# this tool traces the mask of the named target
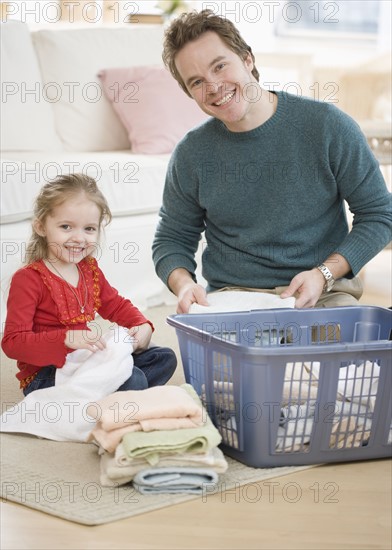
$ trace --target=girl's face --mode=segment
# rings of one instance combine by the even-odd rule
[[[92,201],[83,193],[67,199],[52,211],[51,215],[47,216],[44,223],[37,222],[35,229],[38,234],[46,238],[48,245],[48,260],[56,262],[58,266],[78,263],[87,256],[93,253],[97,246],[99,234],[101,212],[97,205]]]

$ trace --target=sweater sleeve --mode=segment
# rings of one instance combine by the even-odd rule
[[[2,342],[2,349],[7,356],[22,362],[42,366],[53,365],[61,368],[65,362],[68,350],[64,344],[67,328],[58,326],[36,327],[34,320],[37,309],[46,291],[39,275],[32,269],[21,269],[15,273],[12,279],[7,304],[7,314]]]
[[[122,327],[129,328],[141,325],[145,323],[149,323],[153,331],[155,330],[153,325],[140,311],[137,307],[133,305],[131,301],[119,295],[118,291],[109,284],[102,271],[98,268],[100,291],[100,295],[101,305],[98,312],[101,317],[117,324]]]
[[[174,152],[168,167],[166,178],[162,204],[160,211],[160,220],[158,224],[152,248],[156,272],[160,279],[167,285],[167,281],[170,274],[175,268],[185,268],[196,281],[195,273],[196,267],[195,254],[204,228],[204,211],[196,201],[197,193],[197,174],[191,163],[185,161],[189,157],[186,145],[181,142]]]
[[[342,115],[343,126],[340,132],[336,132],[330,146],[330,163],[342,198],[346,200],[353,215],[353,221],[352,230],[337,248],[336,252],[344,256],[349,263],[354,275],[391,241],[392,221],[392,214],[391,195],[388,191],[377,161],[369,147],[365,137],[356,123],[350,117]]]

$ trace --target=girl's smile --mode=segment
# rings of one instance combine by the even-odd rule
[[[100,211],[96,204],[82,193],[67,199],[62,203],[53,209],[52,213],[47,216],[43,224],[37,224],[36,230],[38,234],[45,237],[48,245],[48,260],[56,263],[57,267],[62,267],[66,268],[69,264],[77,264],[84,258],[92,253],[96,247],[99,235]]]

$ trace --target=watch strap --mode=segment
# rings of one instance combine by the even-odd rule
[[[325,279],[325,284],[323,290],[327,292],[329,292],[332,288],[335,281],[335,280],[331,272],[328,267],[324,264],[317,265],[317,269],[321,272]]]

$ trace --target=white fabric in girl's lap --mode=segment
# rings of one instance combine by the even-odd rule
[[[68,355],[65,365],[56,371],[56,377],[55,386],[34,391],[29,394],[20,402],[15,404],[2,414],[0,418],[0,432],[26,433],[57,441],[74,441],[85,442],[89,434],[96,424],[96,420],[88,416],[87,411],[88,405],[116,391],[132,375],[133,363],[132,348],[127,331],[120,327],[115,335],[109,333],[103,336],[108,347],[93,353],[87,350],[76,350]]]

